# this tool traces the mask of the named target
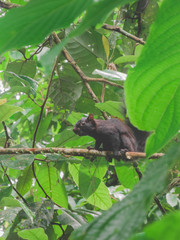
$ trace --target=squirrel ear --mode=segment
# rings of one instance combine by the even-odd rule
[[[93,120],[94,118],[92,113],[90,113],[88,117],[88,120]]]

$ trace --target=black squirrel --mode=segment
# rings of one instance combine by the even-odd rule
[[[87,135],[93,137],[96,141],[94,149],[99,150],[101,143],[103,147],[102,150],[111,151],[113,151],[115,156],[118,156],[118,151],[124,152],[129,151],[133,152],[137,150],[137,142],[134,136],[133,132],[130,127],[120,120],[115,118],[106,120],[94,119],[93,114],[88,114],[90,115],[86,118],[81,118],[75,125],[73,129],[74,133],[80,136],[84,136]]]

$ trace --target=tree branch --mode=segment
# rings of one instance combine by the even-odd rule
[[[93,156],[109,156],[113,157],[114,156],[113,152],[109,151],[99,151],[92,149],[90,150],[86,149],[66,148],[12,148],[4,149],[6,148],[1,148],[0,151],[0,155],[5,154],[37,154],[54,153],[72,156],[86,156],[84,157]],[[126,152],[125,154],[127,161],[136,160],[140,158],[146,158],[146,154],[142,152]],[[149,158],[153,159],[162,157],[165,154],[161,153],[155,153]],[[124,156],[124,155],[122,156],[121,152],[119,152],[119,156],[125,157]]]
[[[122,29],[118,26],[114,26],[106,24],[105,24],[101,27],[107,30],[114,31],[118,32],[127,37],[143,45],[145,44],[145,41],[129,33]]]
[[[0,8],[9,9],[17,7],[20,7],[20,5],[11,3],[5,2],[0,1]]]
[[[5,132],[6,138],[6,140],[4,144],[4,148],[7,148],[8,146],[8,142],[10,138],[9,133],[8,135],[8,131],[6,125],[4,121],[2,121],[3,127]]]
[[[86,80],[90,82],[94,82],[92,81],[97,82],[101,82],[107,84],[111,86],[117,87],[121,89],[124,89],[124,87],[120,85],[109,81],[103,78],[91,78],[86,76]]]

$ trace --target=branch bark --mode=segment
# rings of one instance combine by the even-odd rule
[[[20,5],[11,3],[5,2],[0,1],[0,8],[9,9],[17,7],[20,7]]]
[[[118,26],[114,26],[106,24],[105,24],[101,27],[107,30],[114,31],[118,32],[127,37],[143,45],[145,44],[145,41],[137,37],[136,36],[129,33],[122,29]]]
[[[65,148],[11,148],[5,149],[7,148],[1,148],[0,151],[0,155],[5,154],[37,154],[54,153],[66,155],[71,156],[86,156],[84,157],[93,156],[109,156],[113,157],[114,156],[113,152],[109,151],[99,151],[92,149],[91,150],[85,149]],[[140,158],[146,158],[146,154],[142,152],[126,152],[125,155],[126,159],[130,161],[136,160]],[[159,158],[163,156],[165,154],[161,153],[155,153],[149,158]],[[120,151],[119,154],[120,158],[122,156],[123,157]]]

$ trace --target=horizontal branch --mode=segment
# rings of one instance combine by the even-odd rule
[[[118,26],[114,26],[106,24],[105,24],[101,27],[107,30],[115,31],[120,33],[125,36],[143,45],[145,44],[145,41],[140,38],[136,37],[136,36],[129,33],[124,30]]]
[[[0,8],[10,9],[15,7],[19,7],[21,5],[11,3],[5,2],[0,1]]]
[[[1,148],[0,151],[0,155],[5,154],[35,154],[56,153],[65,155],[78,156],[86,156],[84,157],[91,156],[109,156],[113,157],[114,156],[113,152],[109,151],[99,151],[92,149],[91,150],[85,149],[65,148]],[[146,156],[146,154],[142,152],[127,152],[125,153],[127,160],[135,160],[138,158],[145,158]],[[158,158],[163,156],[165,154],[161,153],[155,153],[149,158]],[[119,152],[119,156],[121,157],[122,156],[121,152]]]
[[[123,89],[124,89],[124,87],[120,85],[113,82],[111,82],[103,78],[96,78],[86,77],[86,80],[89,81],[94,82],[92,81],[97,82],[102,82],[111,86],[117,87]]]

